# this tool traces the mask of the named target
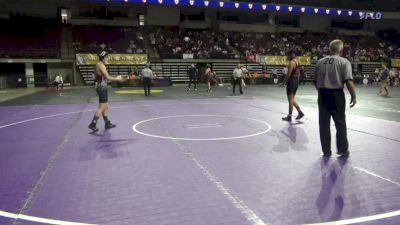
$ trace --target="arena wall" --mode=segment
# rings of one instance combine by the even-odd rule
[[[320,16],[319,17],[311,15],[302,15],[300,18],[300,28],[304,30],[319,32],[324,32],[326,28],[326,27],[330,27],[331,23],[331,19],[330,17]]]
[[[245,32],[251,32],[268,33],[272,33],[276,31],[276,27],[274,25],[260,24],[243,24],[224,22],[220,22],[219,24],[219,28],[222,30],[228,31]]]
[[[180,9],[176,7],[164,7],[152,6],[148,6],[147,9],[146,17],[145,22],[146,25],[153,25],[172,26],[179,26],[180,22]]]

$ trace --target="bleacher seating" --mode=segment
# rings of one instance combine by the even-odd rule
[[[73,28],[74,48],[77,53],[97,53],[102,50],[106,50],[110,53],[146,53],[147,51],[144,46],[144,36],[141,31],[137,28],[129,27],[120,27],[98,26],[74,26]]]
[[[231,59],[235,58],[232,48],[225,41],[223,34],[215,31],[205,30],[181,30],[176,28],[171,30],[159,27],[150,29],[149,36],[152,46],[158,50],[161,58],[178,59],[184,58],[183,54],[192,54],[194,59],[207,59],[211,58],[226,59]]]
[[[60,58],[60,45],[61,25],[52,20],[24,17],[11,18],[13,19],[0,20],[0,25],[2,28],[0,32],[0,58]]]

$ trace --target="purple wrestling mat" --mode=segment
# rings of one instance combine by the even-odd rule
[[[104,123],[100,117],[98,124],[99,132],[91,135],[87,126],[93,116],[97,104],[83,104],[0,107],[0,224],[126,224],[132,225],[189,224],[200,225],[223,224],[231,225],[294,224],[400,224],[400,180],[399,123],[348,114],[348,134],[351,155],[348,159],[332,156],[329,160],[321,157],[318,127],[317,109],[304,107],[306,117],[301,122],[283,123],[280,118],[287,109],[287,104],[273,101],[236,98],[227,99],[163,100],[111,103],[110,120],[118,126],[110,130],[104,130]],[[332,150],[335,151],[335,131],[332,123]]]

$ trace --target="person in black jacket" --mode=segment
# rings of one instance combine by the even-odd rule
[[[197,83],[198,71],[194,64],[191,64],[191,66],[188,71],[187,73],[189,78],[189,82],[188,89],[186,90],[190,91],[191,89],[191,85],[193,82],[194,86],[194,90],[197,91]]]

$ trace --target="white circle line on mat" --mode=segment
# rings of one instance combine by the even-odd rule
[[[263,121],[257,119],[251,118],[234,116],[226,115],[173,115],[175,116],[170,116],[158,117],[140,121],[132,126],[133,131],[139,134],[146,136],[155,138],[168,139],[176,140],[189,141],[209,141],[230,140],[236,139],[247,138],[252,137],[264,134],[270,131],[272,127],[271,126],[271,125]],[[251,134],[231,137],[211,138],[195,138],[179,137],[175,137],[156,135],[144,132],[139,130],[138,126],[147,122],[164,119],[175,118],[179,118],[182,117],[226,117],[239,119],[243,119],[255,121],[264,124],[267,128],[262,131]]]

